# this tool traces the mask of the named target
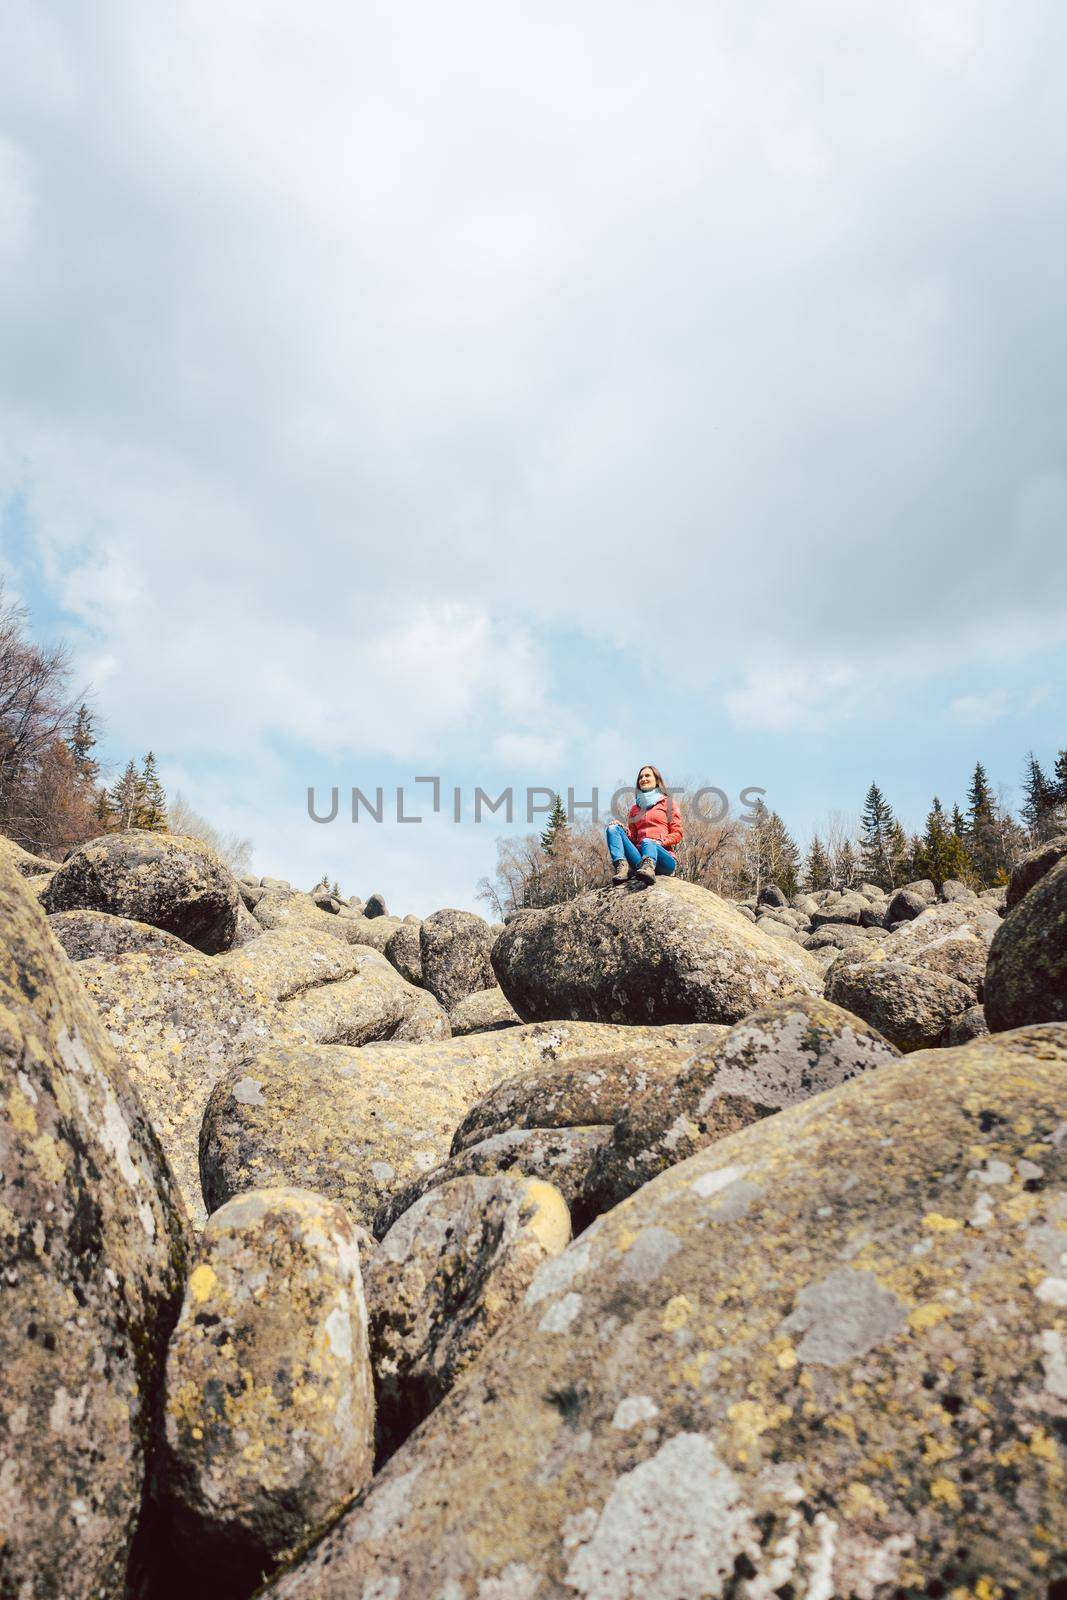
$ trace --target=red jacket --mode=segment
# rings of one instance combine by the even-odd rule
[[[683,836],[680,808],[676,799],[666,796],[645,811],[635,803],[630,809],[628,831],[631,840],[638,848],[645,838],[653,839],[673,851]],[[668,806],[670,810],[670,819],[668,822]]]

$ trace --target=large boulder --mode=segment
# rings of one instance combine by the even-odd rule
[[[452,1036],[458,1037],[468,1033],[488,1031],[518,1025],[521,1020],[498,985],[475,992],[459,1002],[448,1012]]]
[[[389,1457],[476,1358],[522,1298],[540,1265],[563,1250],[571,1236],[570,1216],[562,1196],[552,1185],[510,1172],[489,1177],[457,1177],[434,1189],[406,1211],[385,1235],[367,1267],[365,1277],[372,1363],[376,1380],[378,1460]]]
[[[292,1184],[310,1188],[344,1203],[358,1222],[370,1228],[383,1202],[447,1160],[453,1132],[471,1106],[495,1085],[522,1067],[549,1062],[563,1055],[601,1053],[612,1045],[646,1043],[660,1035],[670,1042],[690,1038],[695,1049],[707,1031],[701,1028],[631,1029],[589,1024],[531,1025],[458,1039],[414,1044],[374,1043],[357,1050],[342,1046],[277,1046],[229,1072],[212,1093],[203,1121],[200,1143],[200,1175],[209,1212],[248,1188]]]
[[[173,1169],[191,1219],[200,1224],[206,1217],[199,1178],[198,1155],[200,1127],[211,1090],[228,1068],[254,1058],[270,1039],[295,1039],[281,1011],[264,996],[249,993],[217,962],[188,949],[133,952],[83,960],[76,969],[96,1007],[111,1043],[118,1050]]]
[[[574,1018],[608,1022],[659,1023],[694,1021],[731,1023],[773,999],[817,991],[817,975],[800,948],[768,936],[746,921],[734,906],[699,885],[661,878],[650,889],[602,889],[548,909],[531,911],[507,926],[492,948],[492,962],[501,988],[520,1016],[529,1019]]]
[[[1067,1018],[1067,856],[1040,877],[1002,922],[990,946],[984,998],[986,1016],[990,1029],[997,1032],[1034,1022],[1059,1021]]]
[[[19,875],[27,878],[50,877],[60,866],[59,862],[38,856],[24,849],[13,840],[0,835],[0,854]]]
[[[322,910],[311,895],[285,887],[270,887],[257,901],[252,910],[253,918],[267,930],[302,928],[325,933],[343,943],[367,945],[381,950],[400,923],[398,919],[383,916],[375,920],[366,917],[360,912],[344,908],[337,914]]]
[[[384,896],[379,892],[375,891],[369,895],[363,907],[363,915],[368,919],[375,919],[389,916]]]
[[[891,1063],[731,1136],[645,1186],[539,1270],[520,1311],[358,1502],[307,1556],[268,1590],[271,1600],[348,1600],[352,1596],[526,1596],[544,1600],[724,1600],[779,1595],[868,1600],[898,1595],[1059,1596],[1067,1582],[1067,1503],[1061,1434],[1067,1407],[1064,1331],[1067,1146],[1062,1136],[1067,1027],[1039,1029]]]
[[[0,853],[0,1055],[4,1082],[0,1113],[0,1593],[84,1600],[121,1594],[157,1415],[165,1346],[179,1306],[188,1244],[181,1202],[160,1146],[89,1001],[18,868]]]
[[[590,1170],[598,1150],[613,1138],[612,1123],[558,1128],[508,1128],[465,1147],[382,1202],[375,1216],[372,1233],[380,1238],[425,1194],[454,1178],[470,1176],[488,1177],[505,1172],[541,1179],[559,1191],[570,1210],[575,1208],[587,1189]]]
[[[858,1017],[823,1000],[798,997],[760,1009],[687,1058],[682,1068],[650,1075],[650,1082],[623,1101],[614,1120],[613,1137],[594,1152],[583,1188],[573,1205],[576,1232],[665,1170],[739,1128],[834,1087],[864,1072],[899,1058],[900,1050]]]
[[[645,1093],[654,1083],[673,1080],[692,1056],[685,1048],[657,1043],[636,1043],[627,1050],[611,1050],[599,1055],[584,1055],[528,1069],[501,1082],[471,1108],[457,1128],[450,1147],[453,1155],[492,1135],[515,1128],[553,1128],[615,1124],[635,1098]],[[710,1040],[701,1050],[714,1050],[715,1042]],[[716,1028],[717,1033],[724,1034],[729,1030]]]
[[[132,830],[103,835],[77,848],[54,874],[42,902],[49,913],[75,909],[98,910],[164,929],[206,954],[230,948],[236,931],[240,898],[236,881],[215,853],[198,839],[146,830]]]
[[[830,1002],[862,1018],[905,1053],[938,1045],[946,1027],[974,1005],[974,992],[953,977],[902,961],[879,958],[856,961],[836,962],[827,975],[826,996]]]
[[[213,1592],[240,1592],[325,1527],[369,1481],[373,1463],[374,1405],[359,1247],[353,1225],[342,1207],[300,1189],[268,1189],[244,1194],[212,1214],[200,1243],[166,1361],[166,1443],[161,1494],[169,1508],[175,1554],[189,1571],[188,1593],[209,1580]]]
[[[291,921],[265,931],[253,943],[218,956],[214,965],[230,974],[250,998],[283,1003],[314,989],[350,978],[359,972],[363,956],[363,947],[350,947],[326,928]]]
[[[380,1040],[414,1041],[446,1039],[451,1035],[447,1014],[432,994],[405,981],[381,952],[366,946],[358,948],[358,965],[355,973],[343,980],[309,989],[285,1004],[284,1013],[294,1028],[314,1042],[357,1046]]]
[[[403,923],[390,934],[382,952],[400,974],[410,983],[422,987],[423,981],[419,927]]]
[[[474,913],[446,908],[434,913],[423,921],[419,930],[422,981],[448,1011],[471,994],[494,986],[494,975],[489,955],[495,938],[488,923]]]
[[[1067,832],[1035,848],[1022,858],[1013,868],[1006,894],[1005,909],[1009,912],[1014,909],[1029,891],[1042,877],[1067,856]]]
[[[72,961],[78,962],[96,957],[147,951],[190,951],[191,947],[171,933],[148,924],[98,911],[75,910],[53,914],[49,920],[51,931]]]

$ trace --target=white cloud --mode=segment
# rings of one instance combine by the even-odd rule
[[[117,741],[164,743],[187,766],[216,751],[264,768],[274,742],[429,760],[440,750],[541,766],[583,754],[601,770],[630,772],[642,686],[668,667],[671,699],[697,719],[723,701],[739,729],[830,729],[893,682],[959,673],[977,660],[1021,661],[1067,642],[1067,486],[1061,470],[1067,335],[1061,159],[1067,116],[1057,69],[1067,43],[1067,11],[1047,0],[1010,14],[997,0],[820,1],[767,15],[737,0],[716,7],[477,0],[368,9],[322,0],[312,29],[293,1],[158,8],[107,0],[87,9],[11,0],[0,28],[0,501],[24,493],[45,585],[80,623],[79,651]],[[567,708],[586,669],[613,725],[598,731]],[[544,640],[564,635],[574,643],[565,669]]]
[[[818,668],[759,667],[746,674],[740,687],[727,693],[726,705],[735,722],[744,727],[784,732],[818,728],[831,722],[840,723],[856,713],[858,699],[859,675],[854,669],[839,664]]]

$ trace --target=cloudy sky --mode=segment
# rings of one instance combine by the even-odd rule
[[[310,882],[325,868],[351,892],[380,888],[399,911],[468,904],[493,859],[497,823],[310,822],[307,786],[392,790],[425,773],[462,788],[611,786],[651,758],[675,778],[763,788],[802,837],[833,808],[855,813],[873,776],[909,824],[921,824],[931,793],[960,797],[977,755],[1013,798],[1027,749],[1048,761],[1067,740],[1067,106],[1067,8],[1044,0],[721,0],[400,2],[6,0],[0,15],[0,570],[44,637],[68,637],[106,729],[105,755],[116,765],[152,746],[166,781],[220,826],[252,836],[258,869]]]

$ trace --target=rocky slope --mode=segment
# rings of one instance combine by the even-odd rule
[[[237,881],[195,840],[128,833],[96,840],[55,864],[0,843],[0,1030],[4,1071],[1,1128],[0,1594],[173,1600],[196,1591],[241,1600],[260,1584],[278,1600],[616,1600],[1045,1596],[1067,1593],[1067,839],[1020,864],[1005,897],[925,884],[730,903],[685,882],[601,890],[498,927],[448,908],[422,921],[391,916],[380,893],[350,902],[269,879]]]

